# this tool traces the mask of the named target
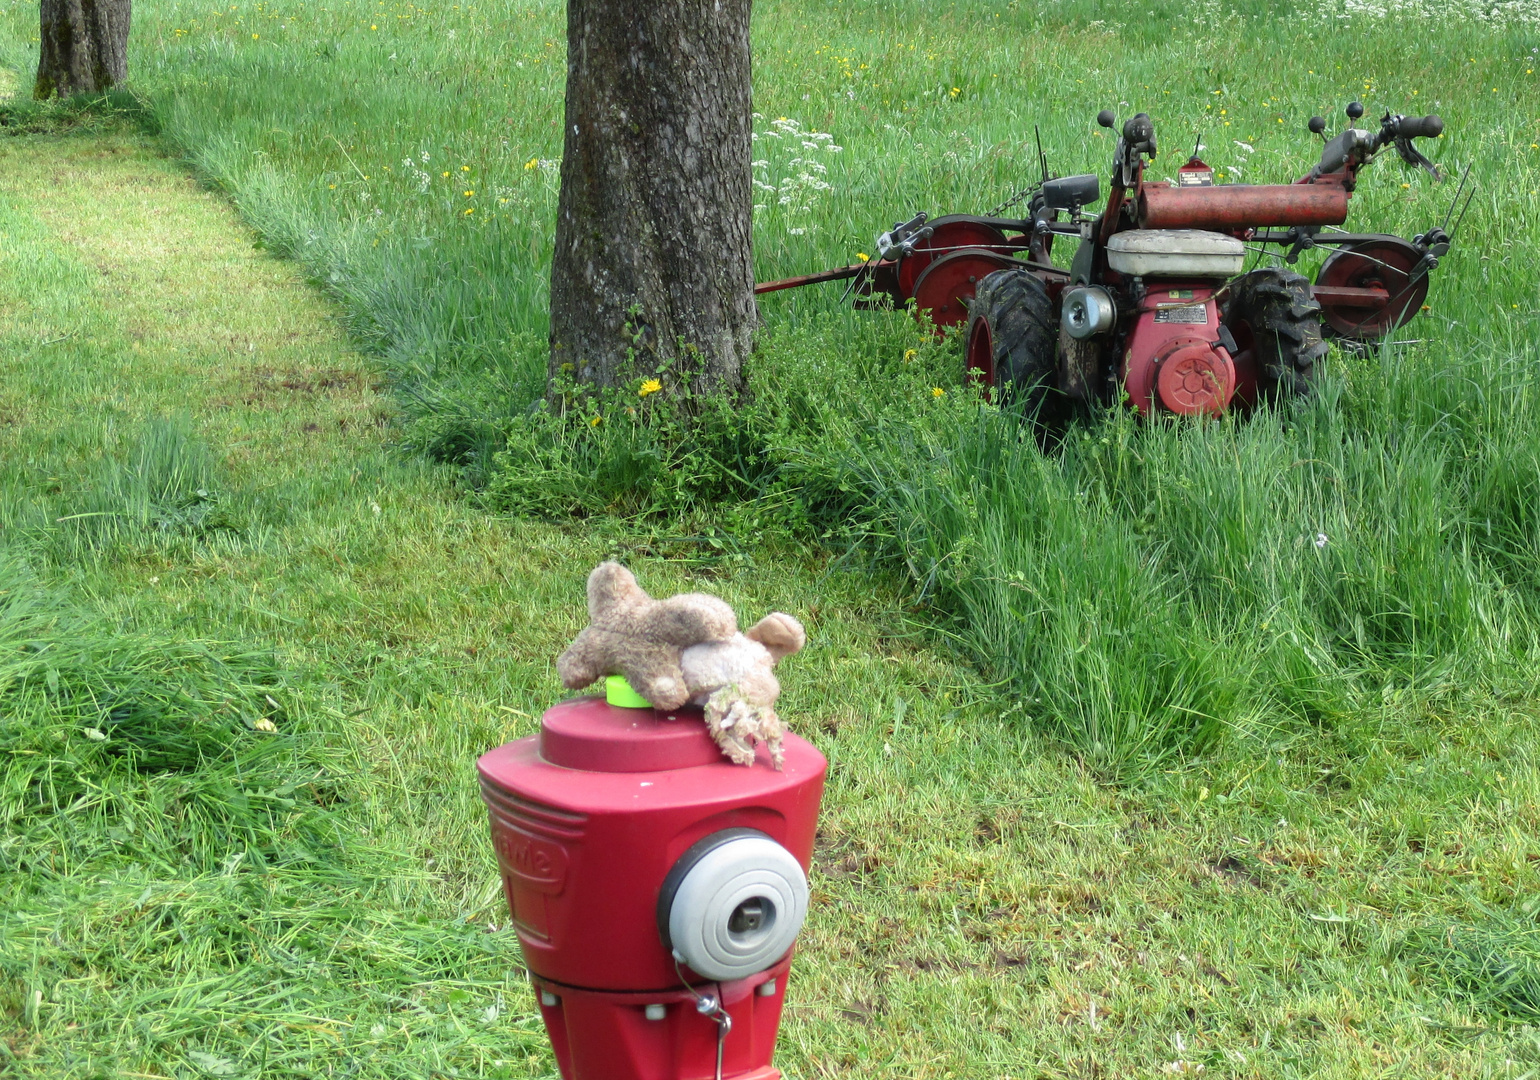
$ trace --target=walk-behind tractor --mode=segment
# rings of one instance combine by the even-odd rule
[[[1306,390],[1327,347],[1322,335],[1369,344],[1411,320],[1425,301],[1431,271],[1450,247],[1449,219],[1412,239],[1341,231],[1359,172],[1383,148],[1392,144],[1403,160],[1439,178],[1438,169],[1413,146],[1413,139],[1440,135],[1442,119],[1386,114],[1376,132],[1356,126],[1365,111],[1356,101],[1347,107],[1348,129],[1327,141],[1322,117],[1311,118],[1308,129],[1326,140],[1319,163],[1292,185],[1219,184],[1196,150],[1171,180],[1147,180],[1147,164],[1158,153],[1153,122],[1142,112],[1124,122],[1114,152],[1107,205],[1096,215],[1101,188],[1096,174],[1051,178],[1039,148],[1042,179],[987,216],[916,216],[877,238],[878,259],[809,276],[760,284],[755,293],[848,278],[859,307],[909,303],[939,328],[964,325],[967,370],[994,394],[1030,407],[1127,400],[1142,413],[1211,414]],[[1333,248],[1312,282],[1289,269],[1302,252],[1326,244]],[[1054,265],[1049,255],[1059,237],[1079,240],[1068,270]],[[1025,201],[1027,217],[1000,216]],[[1116,117],[1105,109],[1096,120],[1111,129]]]

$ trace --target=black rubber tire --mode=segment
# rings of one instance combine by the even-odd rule
[[[1255,354],[1259,400],[1271,401],[1308,394],[1316,372],[1316,364],[1329,350],[1323,340],[1321,306],[1313,297],[1309,280],[1298,274],[1275,266],[1249,272],[1233,282],[1221,318],[1243,351],[1249,346]]]
[[[969,307],[969,341],[973,341],[974,327],[981,320],[986,322],[992,341],[996,392],[1000,401],[1044,420],[1056,418],[1061,405],[1057,374],[1058,311],[1041,280],[1031,273],[1014,269],[1002,269],[986,275],[978,284]]]

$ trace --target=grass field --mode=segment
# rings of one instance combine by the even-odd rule
[[[230,197],[273,252],[295,257],[342,302],[354,339],[381,358],[402,406],[410,446],[461,464],[494,508],[561,516],[574,510],[664,520],[667,531],[859,539],[863,553],[901,567],[989,680],[1008,680],[1032,719],[1113,769],[1210,744],[1222,731],[1332,718],[1391,685],[1440,689],[1455,670],[1467,686],[1522,693],[1534,668],[1540,517],[1533,329],[1540,302],[1522,250],[1540,223],[1536,10],[1531,6],[1373,6],[1154,5],[1137,13],[1095,4],[761,4],[757,21],[756,262],[765,277],[848,262],[880,227],[915,210],[985,209],[1033,176],[1035,129],[1057,171],[1102,170],[1111,144],[1092,119],[1098,107],[1151,110],[1169,156],[1195,142],[1228,179],[1288,180],[1313,160],[1305,119],[1362,97],[1370,110],[1441,111],[1449,125],[1432,152],[1450,173],[1470,167],[1479,191],[1422,319],[1380,356],[1330,363],[1333,388],[1294,424],[1091,432],[1047,464],[960,393],[945,407],[926,407],[935,389],[958,389],[955,357],[922,345],[905,323],[837,311],[835,289],[769,297],[755,386],[760,408],[682,436],[628,423],[566,429],[533,410],[544,373],[544,308],[563,75],[560,5],[353,4],[347,1],[253,6],[155,3],[139,11],[136,84],[169,142]],[[1444,218],[1450,191],[1391,160],[1376,163],[1356,194],[1350,224],[1411,234]],[[28,9],[10,6],[10,52],[24,69]]]
[[[779,1062],[790,1076],[1525,1076],[1540,1071],[1535,641],[1540,590],[1540,455],[1534,337],[1540,294],[1527,252],[1540,217],[1540,15],[1524,4],[1440,8],[1307,5],[759,4],[756,15],[757,174],[774,192],[755,221],[762,277],[843,263],[901,215],[989,207],[1030,178],[1033,123],[1058,171],[1102,170],[1109,150],[1090,120],[1100,106],[1151,111],[1169,149],[1202,135],[1214,163],[1247,179],[1285,179],[1311,160],[1303,120],[1347,101],[1445,115],[1437,160],[1474,169],[1480,192],[1414,337],[1371,357],[1332,356],[1328,382],[1310,406],[1245,424],[1163,427],[1098,416],[1049,457],[957,386],[955,354],[894,318],[847,315],[816,292],[766,302],[753,405],[702,430],[558,429],[524,411],[538,390],[563,60],[559,5],[177,4],[156,0],[136,10],[133,101],[113,123],[12,111],[42,133],[0,138],[0,634],[14,645],[1,669],[0,1072],[28,1076],[549,1076],[552,1070],[507,931],[468,765],[485,747],[526,732],[559,691],[549,660],[581,622],[581,577],[598,557],[625,557],[654,592],[704,584],[751,615],[778,606],[808,620],[813,647],[785,665],[785,714],[832,758],[832,779]],[[1447,191],[1381,161],[1355,196],[1353,224],[1410,233],[1442,216]],[[30,71],[36,8],[0,5],[0,65]]]

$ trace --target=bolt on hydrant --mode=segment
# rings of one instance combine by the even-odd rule
[[[776,726],[778,769],[767,744],[749,745],[755,760],[743,768],[740,742],[730,746],[705,720],[729,729],[743,710],[700,708],[723,687],[700,685],[688,656],[678,670],[690,703],[659,709],[619,675],[607,679],[606,694],[564,701],[543,714],[539,733],[487,752],[478,762],[482,794],[489,808],[493,842],[514,924],[563,1080],[775,1080],[780,1074],[771,1064],[794,942],[808,911],[807,878],[827,762],[813,745]],[[604,564],[589,581],[593,629],[604,625],[608,598],[594,580],[613,566],[642,600],[655,605],[616,564]],[[766,647],[720,624],[703,644],[719,653],[743,641],[762,654]],[[658,673],[656,652],[646,673],[637,672],[633,655],[616,664],[632,676]],[[765,666],[802,645],[801,624],[778,614],[796,630],[796,646],[771,655]],[[643,640],[648,623],[607,632]],[[678,627],[677,608],[658,620]],[[669,646],[677,654],[698,646]]]

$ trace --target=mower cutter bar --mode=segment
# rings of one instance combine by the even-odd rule
[[[856,264],[807,275],[756,284],[754,290],[755,296],[767,293],[819,283],[838,280],[845,280],[856,276],[869,264]]]

